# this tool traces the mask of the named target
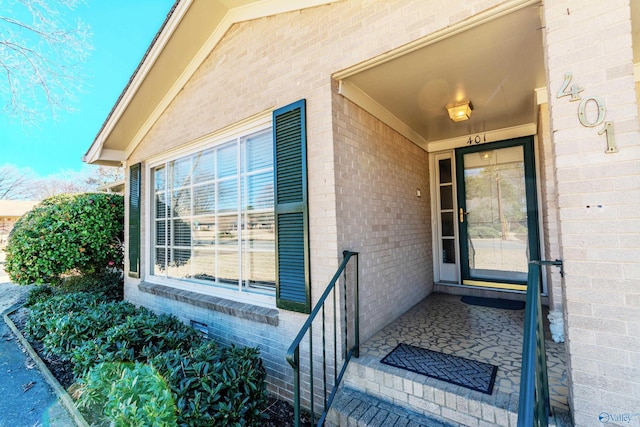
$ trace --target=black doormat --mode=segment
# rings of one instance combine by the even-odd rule
[[[492,394],[498,367],[493,365],[439,352],[401,343],[392,351],[382,359],[381,363],[404,369],[487,394]]]
[[[503,299],[495,298],[491,298],[468,296],[462,296],[461,301],[468,304],[488,307],[505,309],[514,310],[520,310],[525,308],[525,302],[521,301]]]

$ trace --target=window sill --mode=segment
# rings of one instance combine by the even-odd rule
[[[229,315],[249,320],[274,326],[278,326],[279,321],[278,314],[278,310],[230,300],[182,289],[151,283],[143,282],[138,285],[139,290],[143,292],[177,301],[184,302],[196,306],[220,312]]]

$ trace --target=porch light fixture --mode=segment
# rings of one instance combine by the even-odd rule
[[[458,122],[470,119],[473,108],[471,102],[467,100],[459,103],[451,104],[446,106],[450,119],[454,122]]]

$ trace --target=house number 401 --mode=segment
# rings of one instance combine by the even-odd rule
[[[571,84],[572,76],[571,72],[566,71],[564,81],[557,94],[557,98],[569,96],[571,102],[580,101],[578,108],[578,118],[581,124],[586,127],[596,127],[604,123],[603,128],[597,133],[601,135],[605,134],[607,142],[607,149],[604,153],[615,153],[618,151],[616,147],[613,122],[609,121],[604,122],[606,111],[604,101],[599,96],[590,96],[583,99],[579,94],[585,89],[575,84]],[[597,114],[595,118],[587,116],[586,110],[589,103],[595,104]]]

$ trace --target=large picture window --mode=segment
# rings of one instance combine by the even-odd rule
[[[247,136],[239,137],[211,148],[157,165],[151,170],[153,199],[152,275],[232,288],[237,290],[275,295],[275,254],[273,164],[273,145],[271,128]]]

